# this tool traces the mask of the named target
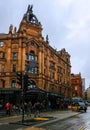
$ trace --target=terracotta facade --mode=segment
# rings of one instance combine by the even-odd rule
[[[17,83],[17,72],[23,72],[23,74],[27,73],[29,76],[32,83],[28,88],[28,89],[32,88],[37,87],[43,90],[58,93],[64,93],[66,97],[70,97],[70,93],[71,87],[70,89],[71,75],[71,71],[70,56],[68,52],[67,53],[65,49],[63,49],[59,51],[55,50],[50,44],[48,38],[48,34],[45,39],[43,38],[42,33],[42,26],[35,15],[33,13],[32,6],[29,6],[26,13],[24,15],[23,20],[22,18],[18,31],[15,26],[14,28],[10,25],[8,34],[0,34],[0,90],[6,89],[10,89],[19,90],[21,86],[20,87]]]
[[[80,73],[78,74],[71,74],[71,83],[72,93],[72,97],[76,97],[74,96],[78,97],[82,97],[83,96],[82,93],[83,95],[82,88],[82,78]]]

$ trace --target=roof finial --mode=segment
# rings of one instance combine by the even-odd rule
[[[11,24],[10,23],[9,29],[9,33],[13,34],[12,33],[13,29],[13,25]]]
[[[28,5],[28,7],[27,12],[32,13],[33,11],[32,12],[33,5]]]
[[[49,39],[47,34],[46,37],[46,42],[49,42]]]
[[[23,19],[25,19],[30,23],[34,25],[40,25],[40,23],[37,18],[33,13],[33,9],[32,11],[33,5],[28,5],[28,7],[26,13],[24,15]]]

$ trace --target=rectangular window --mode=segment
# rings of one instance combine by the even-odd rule
[[[29,59],[30,61],[35,59],[35,56],[31,55],[29,55]]]
[[[38,61],[38,58],[39,57],[35,56],[35,61]]]
[[[2,80],[2,88],[5,88],[5,80]]]
[[[5,44],[3,42],[0,42],[0,47],[1,47]]]
[[[25,67],[26,72],[30,71],[29,70],[29,66],[27,64]]]
[[[0,52],[0,58],[3,59],[5,58],[5,53],[4,52]]]
[[[33,55],[29,54],[26,54],[26,60],[33,61],[38,61],[38,56]]]
[[[13,80],[11,84],[12,88],[15,88],[16,86],[16,82]]]
[[[11,71],[16,72],[16,64],[13,64],[13,69],[12,67],[13,70]]]
[[[2,66],[1,70],[3,73],[5,69],[5,65],[3,63]]]
[[[30,70],[29,68],[29,73],[36,74],[38,73],[38,69],[36,68],[31,68]]]
[[[26,65],[25,68],[26,72],[28,72],[32,74],[37,74],[38,72],[38,68],[36,67],[29,67],[29,65]]]
[[[17,53],[15,51],[13,54],[13,60],[16,60],[17,58]]]

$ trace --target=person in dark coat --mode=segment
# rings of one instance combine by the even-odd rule
[[[38,102],[37,101],[34,105],[35,112],[34,117],[40,117],[40,103]]]

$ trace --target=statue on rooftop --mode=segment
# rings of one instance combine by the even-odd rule
[[[28,5],[27,11],[25,15],[24,14],[24,19],[25,19],[29,22],[33,24],[40,24],[40,21],[39,23],[37,17],[33,14],[33,10],[31,9],[33,9],[33,5]]]
[[[31,11],[32,12],[33,5],[29,6],[31,5],[28,6],[28,11]]]
[[[49,42],[49,39],[47,34],[46,37],[46,41]]]
[[[11,24],[10,23],[9,29],[9,33],[13,34],[12,33],[13,29],[13,25]]]
[[[27,13],[32,13],[33,11],[32,12],[33,5],[28,5]]]

